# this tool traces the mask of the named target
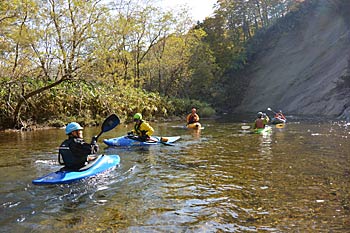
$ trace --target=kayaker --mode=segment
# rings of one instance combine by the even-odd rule
[[[137,136],[137,140],[144,141],[148,141],[153,134],[154,130],[146,121],[142,119],[142,114],[140,113],[136,113],[133,117],[135,123],[134,128],[131,132],[128,132],[128,135],[131,136]]]
[[[265,113],[259,112],[257,114],[257,119],[255,121],[254,125],[254,129],[261,129],[265,128],[265,125],[269,122],[269,118],[268,117]]]
[[[196,112],[196,108],[193,107],[190,114],[188,114],[186,118],[187,124],[187,125],[190,124],[199,122],[199,117],[197,113]]]
[[[270,121],[270,119],[266,113],[262,113],[264,114],[262,116],[265,122],[265,125],[269,123],[268,122]]]
[[[279,110],[279,112],[276,112],[274,118],[285,120],[286,120],[286,117],[283,115],[282,110]]]
[[[59,155],[58,159],[60,164],[65,165],[65,168],[73,170],[77,170],[85,165],[89,161],[94,159],[96,157],[89,157],[89,155],[98,153],[97,137],[94,135],[90,144],[85,142],[83,138],[83,127],[79,124],[75,122],[70,122],[66,127],[65,132],[68,137],[59,147]],[[64,162],[60,161],[62,156],[63,161]]]

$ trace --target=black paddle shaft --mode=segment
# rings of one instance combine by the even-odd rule
[[[268,108],[268,110],[274,113],[275,115],[276,113],[276,112],[270,108]]]

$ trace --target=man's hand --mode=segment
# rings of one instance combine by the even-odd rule
[[[99,150],[99,146],[96,144],[92,146],[92,152],[91,150],[92,154],[97,154],[97,153]]]
[[[92,145],[96,145],[97,143],[97,136],[93,136],[90,144]]]
[[[88,163],[90,161],[96,160],[95,159],[98,157],[95,155],[89,155],[87,158]]]

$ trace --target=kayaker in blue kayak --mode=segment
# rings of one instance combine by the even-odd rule
[[[269,117],[265,114],[267,113],[259,112],[257,114],[257,119],[255,121],[254,125],[254,129],[261,129],[265,128],[265,126],[269,121]]]
[[[136,113],[133,117],[135,123],[134,128],[131,132],[128,132],[128,136],[132,136],[130,137],[138,136],[134,138],[137,140],[142,141],[144,142],[150,140],[150,139],[154,132],[154,130],[146,121],[142,119],[142,114],[140,113]]]
[[[59,147],[59,152],[58,159],[60,164],[65,166],[66,169],[76,170],[84,166],[86,162],[94,159],[94,157],[88,157],[89,155],[98,153],[98,146],[96,142],[97,140],[96,136],[93,137],[90,144],[85,142],[83,138],[83,128],[79,124],[75,122],[70,122],[66,127],[65,132],[68,137]],[[63,161],[64,162],[60,161],[62,156]]]
[[[280,111],[276,113],[275,114],[274,118],[278,119],[282,119],[280,120],[284,121],[286,120],[286,117],[283,115],[282,110],[278,110]]]

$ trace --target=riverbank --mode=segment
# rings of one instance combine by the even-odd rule
[[[69,123],[70,122],[75,121],[85,127],[97,127],[101,125],[104,120],[104,118],[96,119],[86,119],[84,120],[80,118],[76,120],[69,120],[65,121],[68,122],[64,124],[62,120],[52,121],[46,124],[30,124],[17,129],[6,128],[0,129],[0,132],[26,132],[40,130],[54,129],[65,128],[65,125]],[[183,116],[174,116],[167,118],[161,117],[153,119],[146,121],[159,123],[160,122],[184,121],[184,125],[185,123],[186,116],[185,115]],[[122,123],[123,125],[123,123],[128,124],[133,122],[130,118]],[[209,119],[214,118],[212,119],[219,117],[217,116],[214,116]]]

